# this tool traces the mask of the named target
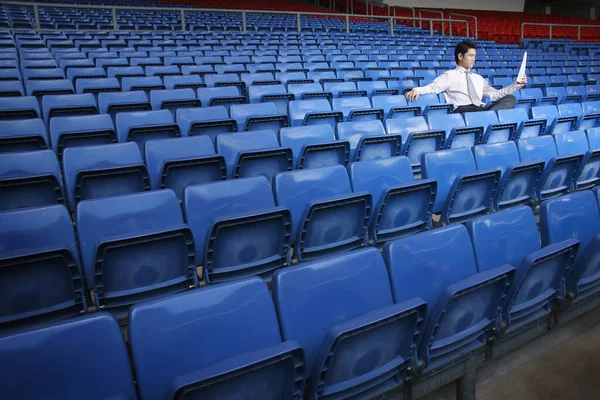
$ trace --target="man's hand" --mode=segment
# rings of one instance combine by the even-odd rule
[[[522,80],[520,82],[516,82],[519,87],[522,88],[527,84],[527,77],[528,76],[524,75]]]
[[[405,93],[405,96],[409,103],[410,102],[417,100],[419,96],[419,92],[417,90],[413,89],[408,92]]]

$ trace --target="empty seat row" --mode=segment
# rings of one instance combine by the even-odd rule
[[[545,318],[568,298],[580,304],[596,291],[598,279],[590,262],[596,255],[600,221],[597,199],[591,191],[584,191],[544,202],[541,217],[542,241],[538,235],[535,218],[530,208],[520,207],[472,220],[465,226],[458,224],[388,242],[381,255],[376,249],[364,249],[279,270],[273,277],[273,298],[263,280],[251,278],[205,288],[133,306],[128,318],[129,351],[139,393],[143,399],[198,395],[211,398],[233,393],[252,393],[266,399],[293,399],[305,392],[312,399],[351,395],[376,396],[422,376],[429,376],[485,350],[491,343],[506,340]],[[115,320],[106,312],[71,319],[0,337],[0,352],[7,372],[0,375],[5,392],[12,397],[30,399],[67,391],[75,397],[87,396],[90,390],[108,397],[137,397],[125,346]],[[59,380],[49,372],[49,360],[53,366],[72,379]],[[37,385],[26,385],[32,373],[41,376]],[[97,367],[114,377],[108,380],[98,378]],[[97,355],[98,360],[90,364],[89,355]],[[418,358],[423,362],[421,371],[417,364]]]

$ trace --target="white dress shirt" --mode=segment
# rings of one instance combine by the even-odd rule
[[[443,92],[448,103],[453,104],[455,108],[472,104],[469,95],[466,74],[468,70],[461,66],[457,65],[455,69],[444,72],[430,84],[422,87],[414,88],[421,94],[433,93],[437,94]],[[475,88],[478,98],[487,97],[493,102],[515,92],[520,88],[518,84],[514,83],[506,87],[499,90],[492,87],[481,75],[471,72],[471,79]]]

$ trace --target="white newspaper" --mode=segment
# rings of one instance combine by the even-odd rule
[[[526,73],[526,68],[527,52],[525,52],[523,58],[518,75],[516,81],[519,83],[521,83]]]

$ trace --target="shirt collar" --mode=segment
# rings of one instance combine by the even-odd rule
[[[464,67],[457,65],[455,69],[459,72],[464,73],[469,72],[471,71],[464,68]]]

